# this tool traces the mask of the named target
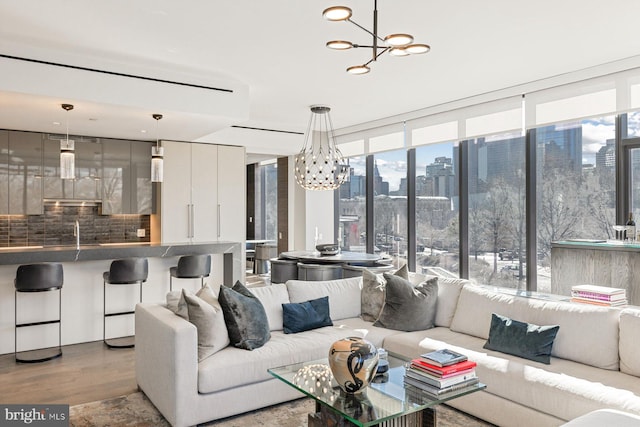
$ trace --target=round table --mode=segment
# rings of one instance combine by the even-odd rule
[[[379,255],[359,252],[350,252],[344,251],[335,255],[321,255],[317,252],[309,251],[290,251],[280,253],[280,258],[292,259],[297,260],[303,263],[328,263],[339,264],[360,265],[364,266],[371,265],[375,265],[381,258]]]

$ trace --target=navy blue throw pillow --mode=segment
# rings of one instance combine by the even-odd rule
[[[327,326],[332,326],[333,324],[330,317],[328,296],[300,303],[288,303],[282,304],[283,312],[283,328],[285,334],[295,333]]]
[[[515,320],[493,313],[490,328],[489,337],[483,348],[513,355],[546,364],[550,364],[550,358],[553,342],[559,329],[559,325],[551,326],[540,326]]]

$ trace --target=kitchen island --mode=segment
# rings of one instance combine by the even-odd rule
[[[640,305],[640,243],[626,243],[610,240],[577,240],[571,241],[560,241],[552,242],[551,253],[551,294],[570,295],[572,285],[590,284],[625,289],[629,305]]]
[[[169,288],[169,268],[176,265],[179,256],[190,254],[212,254],[212,275],[205,280],[215,289],[222,284],[231,286],[238,280],[244,283],[244,243],[226,241],[193,243],[133,243],[48,247],[26,247],[0,248],[0,354],[12,353],[14,349],[14,280],[17,265],[42,262],[59,262],[63,264],[64,280],[62,291],[62,345],[102,340],[103,318],[103,272],[108,271],[111,260],[130,257],[147,257],[149,262],[149,274],[147,282],[143,284],[143,301],[148,302],[164,302]],[[58,305],[56,292],[42,292],[19,297],[19,322],[30,322],[57,317]],[[19,350],[45,348],[57,345],[57,325],[44,325],[36,328],[28,328],[19,332]],[[108,290],[108,311],[129,310],[138,299],[138,286],[111,286]],[[133,335],[132,315],[109,319],[107,337],[113,337]],[[179,280],[174,282],[174,289],[184,287],[195,291],[201,286],[199,280]]]

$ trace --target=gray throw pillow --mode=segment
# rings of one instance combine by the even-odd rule
[[[196,326],[198,339],[198,362],[206,358],[228,346],[229,339],[222,309],[211,289],[207,285],[199,291],[197,295],[193,295],[183,289],[182,294],[188,310],[188,320]]]
[[[415,331],[433,328],[435,319],[438,289],[437,278],[431,279],[414,286],[407,280],[388,273],[383,273],[386,280],[386,289],[385,302],[379,317],[372,325],[391,329],[405,331]]]
[[[222,285],[220,289],[219,301],[223,311],[226,325],[231,343],[236,347],[248,350],[252,350],[263,346],[270,338],[270,333],[268,319],[264,308],[259,299],[254,295],[244,286],[240,282],[236,282],[232,289]]]
[[[559,329],[559,325],[540,326],[511,319],[507,317],[492,313],[489,337],[483,348],[513,355],[546,364],[550,364],[550,357],[553,343]]]
[[[382,274],[377,274],[373,273],[368,270],[364,270],[361,295],[361,318],[366,321],[375,321],[380,315],[385,299],[385,291],[386,281]],[[406,264],[395,272],[394,275],[408,280],[408,270]]]

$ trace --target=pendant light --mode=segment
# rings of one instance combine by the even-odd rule
[[[67,116],[66,125],[66,139],[60,140],[60,175],[61,179],[75,179],[75,162],[74,141],[69,139],[69,127],[68,118]],[[75,107],[71,104],[61,104],[61,106],[67,113]]]
[[[336,145],[333,128],[329,112],[331,108],[321,105],[312,105],[311,110],[311,115],[306,133],[303,148],[295,158],[295,177],[298,184],[309,190],[335,190],[346,180],[348,170],[342,154]]]
[[[423,43],[414,43],[414,39],[412,35],[404,33],[398,33],[390,34],[383,38],[378,33],[378,17],[377,0],[374,0],[373,23],[373,29],[370,30],[355,22],[352,18],[352,11],[349,7],[343,6],[335,6],[327,8],[323,11],[323,15],[327,20],[335,22],[349,22],[367,33],[372,37],[372,41],[370,45],[357,44],[346,40],[333,40],[326,43],[326,47],[336,50],[346,50],[354,48],[361,48],[370,49],[372,54],[370,60],[364,64],[347,67],[347,72],[356,75],[367,74],[370,70],[370,64],[376,61],[380,56],[386,52],[393,56],[400,57],[418,54],[423,54],[430,51],[430,46]]]
[[[163,118],[163,114],[152,114],[152,116],[156,121],[156,146],[152,146],[151,177],[151,182],[163,182],[163,147],[159,146],[158,129],[158,122]]]

